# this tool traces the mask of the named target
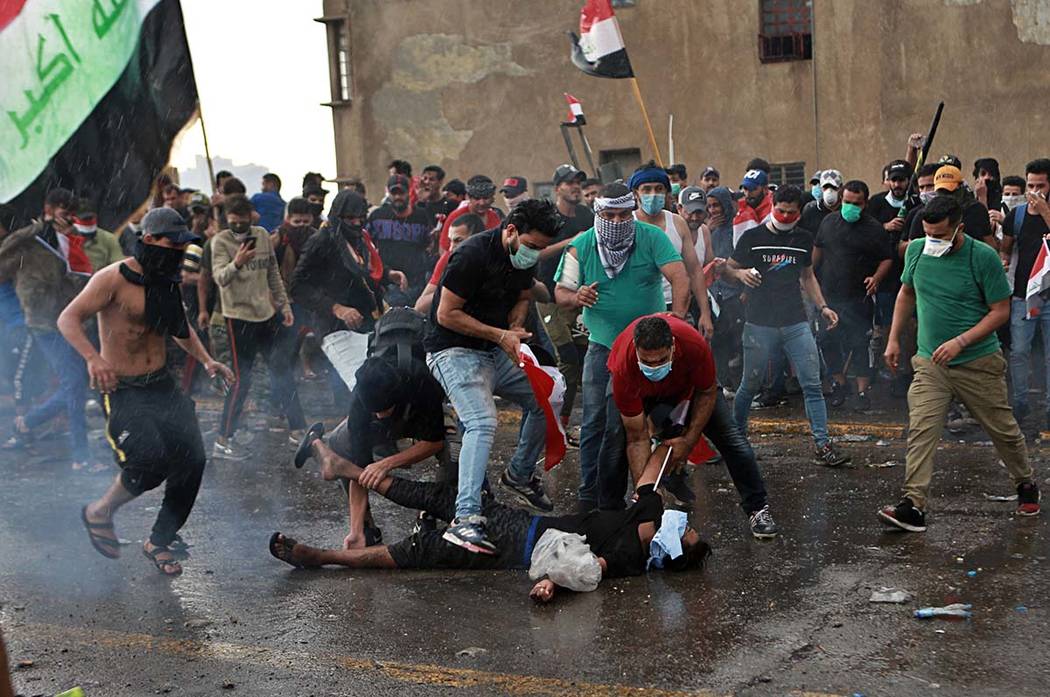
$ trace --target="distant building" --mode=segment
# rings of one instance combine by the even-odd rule
[[[947,104],[932,156],[950,152],[962,157],[967,176],[975,157],[997,156],[1004,175],[1021,172],[1027,159],[1048,155],[1046,97],[1050,92],[1050,29],[1044,0],[899,0],[891,3],[860,0],[635,0],[615,3],[624,38],[665,158],[669,115],[673,114],[676,159],[688,165],[691,180],[708,164],[718,167],[726,184],[738,185],[746,161],[759,155],[774,164],[773,181],[804,182],[815,169],[835,167],[880,189],[881,166],[905,153],[908,134],[927,130],[938,100]],[[384,0],[325,0],[322,21],[327,27],[338,178],[363,177],[369,191],[381,191],[390,159],[408,159],[417,171],[434,162],[461,179],[481,171],[496,180],[518,173],[541,187],[568,156],[558,127],[567,109],[561,93],[570,92],[584,104],[589,137],[599,164],[618,163],[625,174],[652,155],[628,81],[590,78],[570,64],[567,31],[577,31],[582,0],[518,0],[395,2]]]
[[[217,156],[212,158],[214,172],[226,170],[244,182],[249,196],[260,191],[262,175],[270,171],[266,166],[254,164],[234,165],[232,160]],[[198,155],[192,168],[179,170],[179,178],[180,186],[194,188],[210,194],[212,190],[211,180],[206,158]]]

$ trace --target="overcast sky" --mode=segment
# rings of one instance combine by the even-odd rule
[[[331,110],[319,104],[330,100],[330,94],[325,26],[312,20],[322,15],[321,0],[182,0],[182,6],[211,153],[231,159],[238,165],[252,163],[265,165],[278,174],[294,193],[305,171],[319,171],[326,177],[336,176]],[[173,152],[173,165],[181,169],[192,167],[196,155],[205,154],[199,124],[186,133]]]

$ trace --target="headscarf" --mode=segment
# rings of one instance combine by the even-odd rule
[[[664,184],[666,191],[671,191],[670,180],[668,174],[664,169],[656,167],[647,167],[636,170],[631,176],[627,185],[629,189],[634,190],[643,184],[650,183]]]
[[[634,195],[629,192],[617,198],[596,198],[594,202],[595,217],[594,222],[599,257],[609,278],[615,278],[626,264],[634,245],[636,233],[635,220],[613,221],[607,220],[598,214],[605,209],[633,210],[637,207]]]

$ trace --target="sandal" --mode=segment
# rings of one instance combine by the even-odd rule
[[[294,455],[293,462],[297,469],[301,469],[308,459],[312,456],[311,447],[314,441],[319,439],[324,435],[325,431],[324,423],[316,422],[309,427],[299,443]]]
[[[96,530],[114,531],[114,527],[112,522],[104,523],[93,523],[88,520],[86,510],[88,506],[84,506],[81,513],[82,521],[88,533],[91,544],[101,555],[109,559],[118,559],[120,556],[120,542],[115,536],[111,538],[98,534]]]
[[[180,534],[176,534],[171,543],[169,543],[168,548],[171,552],[177,556],[181,556],[185,558],[189,557],[188,549],[192,546],[182,538]]]
[[[296,568],[301,569],[307,568],[305,565],[294,560],[293,555],[294,546],[298,544],[296,540],[288,537],[279,532],[272,533],[269,543],[269,550],[272,556]]]
[[[172,551],[167,547],[157,546],[151,551],[145,545],[150,544],[147,540],[143,547],[143,552],[146,557],[151,560],[159,572],[163,575],[171,577],[179,576],[183,571],[179,562],[173,558],[165,559],[158,558],[163,554],[172,555]]]

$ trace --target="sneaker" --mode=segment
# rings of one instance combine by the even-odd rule
[[[577,427],[573,429],[567,429],[565,434],[566,436],[566,441],[568,449],[575,450],[579,450],[580,446],[579,431]]]
[[[236,461],[242,461],[248,459],[249,453],[245,452],[239,447],[231,443],[223,444],[216,440],[213,449],[212,454],[214,458]]]
[[[841,454],[830,441],[822,446],[818,447],[816,454],[816,463],[830,467],[838,467],[850,463],[852,459],[851,456]]]
[[[380,545],[383,543],[383,538],[381,529],[374,524],[370,525],[366,523],[364,529],[365,543],[366,547],[370,547]]]
[[[485,530],[486,518],[479,515],[473,515],[454,519],[442,536],[445,541],[477,554],[497,555],[499,552],[496,546],[487,538]]]
[[[512,478],[508,470],[505,470],[501,476],[499,482],[501,486],[515,497],[523,505],[543,513],[554,511],[554,506],[546,494],[539,476],[533,476],[529,481],[524,483],[518,482]]]
[[[860,412],[867,412],[871,410],[871,402],[870,398],[866,392],[858,392],[855,403],[854,410]]]
[[[436,531],[437,521],[434,517],[424,511],[420,511],[418,515],[411,531],[410,536],[414,536]]]
[[[845,402],[849,392],[849,388],[847,384],[842,384],[832,381],[832,387],[831,394],[828,400],[828,405],[837,408],[842,406]]]
[[[298,445],[306,433],[305,429],[294,429],[288,431],[288,440],[291,445]]]
[[[772,408],[786,404],[787,400],[784,395],[775,393],[768,391],[764,391],[752,401],[751,409],[767,409]]]
[[[1017,515],[1027,517],[1031,517],[1039,515],[1040,511],[1040,493],[1037,485],[1033,482],[1025,482],[1018,485],[1017,489],[1018,499]]]
[[[877,515],[884,524],[911,532],[925,532],[926,526],[925,513],[920,509],[916,508],[910,499],[905,497],[895,506],[888,506],[881,509]]]
[[[768,505],[750,515],[749,519],[749,523],[752,535],[758,539],[769,539],[777,536],[779,531],[777,526],[769,510]]]

